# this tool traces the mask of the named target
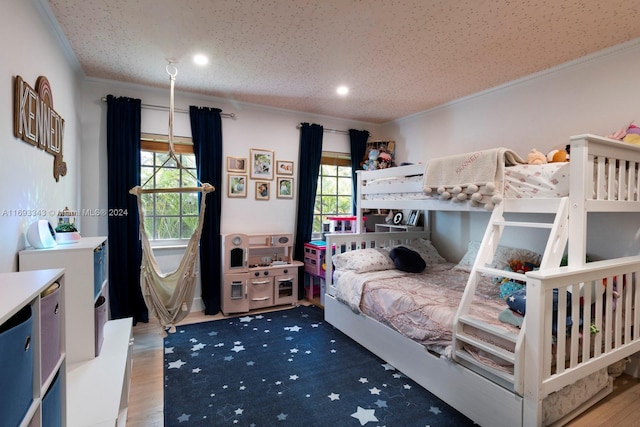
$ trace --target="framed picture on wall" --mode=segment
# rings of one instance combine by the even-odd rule
[[[241,174],[228,174],[228,197],[247,197],[247,175]]]
[[[255,186],[255,199],[258,200],[269,200],[269,196],[270,188],[271,183],[267,181],[256,181]]]
[[[285,177],[277,177],[277,198],[284,198],[293,199],[293,178]]]
[[[246,165],[247,159],[245,158],[227,156],[227,171],[230,172],[237,172],[246,173]]]
[[[274,176],[274,152],[270,150],[256,149],[250,149],[250,173],[251,179],[273,180]]]
[[[276,164],[276,170],[277,174],[284,175],[293,175],[293,168],[294,164],[293,161],[277,161]]]

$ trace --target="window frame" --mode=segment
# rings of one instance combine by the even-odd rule
[[[145,133],[141,133],[140,140],[140,152],[147,151],[156,154],[167,154],[169,151],[169,146],[168,135]],[[156,247],[183,247],[189,240],[191,235],[178,238],[165,239],[157,238],[156,235],[157,231],[154,224],[154,230],[147,230],[149,237],[149,241]],[[173,136],[174,152],[178,155],[194,155],[192,140],[190,137]],[[155,164],[155,158],[153,167],[141,164],[140,169],[141,185],[146,184],[142,181],[143,177],[142,174],[143,168],[153,168],[153,173],[160,168],[160,164]],[[183,218],[199,218],[199,209],[196,209],[194,214],[183,215],[181,211],[177,216],[178,217],[181,224]],[[155,216],[155,202],[154,200],[154,212],[150,214],[145,211],[145,219],[163,217],[176,217],[176,216],[166,215]],[[187,167],[197,177],[197,171],[195,165],[193,168]],[[188,172],[180,171],[181,175]],[[182,211],[182,197],[180,210]]]
[[[327,224],[326,217],[340,215],[352,215],[351,207],[353,202],[353,174],[350,155],[349,153],[327,151],[323,151],[320,164],[316,194],[316,198],[314,203],[313,224],[315,226],[317,222],[317,218],[320,217],[320,222],[322,229],[319,231],[313,227],[312,232],[312,239],[320,238],[324,230],[324,225]],[[339,192],[340,187],[339,180],[349,179],[349,213],[335,212],[322,212],[322,197],[328,195],[333,196],[334,194],[328,194],[322,193],[322,177],[327,177],[336,178],[336,190],[335,195],[336,199],[336,211],[339,207],[338,198],[348,196]],[[323,165],[328,166],[337,166],[335,175],[323,175]],[[350,173],[348,177],[339,173],[339,167],[349,167]],[[318,209],[318,202],[320,206]]]

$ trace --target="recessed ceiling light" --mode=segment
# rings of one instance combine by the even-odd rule
[[[208,63],[208,59],[205,55],[201,54],[196,54],[193,58],[194,63],[198,65],[205,65]]]
[[[349,90],[350,89],[346,86],[339,86],[336,91],[339,95],[344,95],[348,94]]]

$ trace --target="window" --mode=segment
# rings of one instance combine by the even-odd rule
[[[197,186],[195,158],[190,138],[174,138],[174,149],[180,162],[188,171],[179,168],[174,160],[169,158],[168,136],[144,134],[141,138],[141,166],[140,175],[142,188],[170,188],[192,186]],[[144,214],[144,226],[148,236],[152,240],[174,240],[189,239],[197,226],[199,214],[198,207],[198,193],[148,193],[142,195],[142,203]]]
[[[323,233],[323,224],[327,222],[327,216],[344,215],[352,215],[352,169],[349,154],[339,153],[323,152],[320,169],[314,210],[313,233]]]

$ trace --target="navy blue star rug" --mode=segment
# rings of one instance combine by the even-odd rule
[[[177,327],[177,331],[164,339],[164,426],[342,426],[472,426],[473,422],[324,321],[323,311],[315,306],[300,306],[290,309],[260,314],[254,314]]]

